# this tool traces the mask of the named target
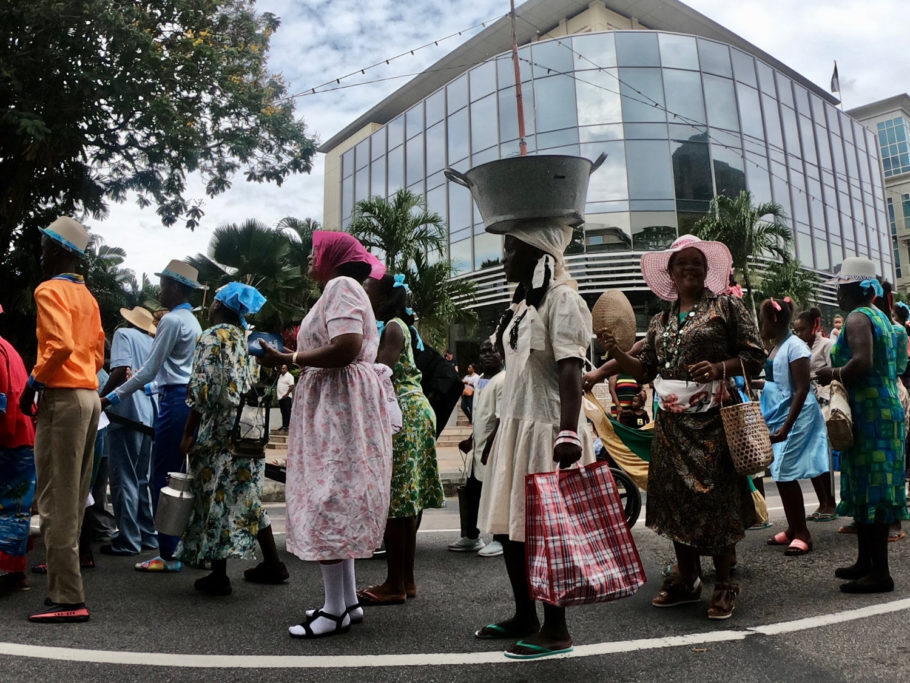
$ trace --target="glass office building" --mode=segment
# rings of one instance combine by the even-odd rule
[[[647,291],[638,267],[641,251],[666,248],[679,234],[690,233],[715,194],[735,195],[749,189],[755,202],[776,201],[790,218],[795,255],[807,269],[824,272],[836,267],[846,255],[870,256],[886,276],[893,277],[891,238],[884,200],[880,153],[875,134],[835,107],[831,99],[735,46],[706,38],[652,30],[627,30],[577,34],[523,45],[519,50],[528,154],[576,154],[592,159],[606,152],[606,163],[590,177],[585,224],[579,228],[568,255],[569,268],[589,302],[607,288],[623,288],[645,319]],[[448,253],[462,277],[475,278],[479,284],[478,308],[499,312],[509,298],[500,267],[501,237],[488,234],[467,189],[445,180],[444,167],[466,170],[483,162],[519,154],[515,80],[511,54],[506,52],[475,65],[397,115],[340,155],[340,223],[347,226],[356,202],[372,195],[391,196],[402,187],[424,196],[430,209],[440,214],[449,226]],[[832,290],[825,290],[822,299],[833,304]]]

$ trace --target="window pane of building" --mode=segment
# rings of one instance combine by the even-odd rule
[[[701,200],[708,201],[714,196],[708,148],[705,134],[688,141],[672,141],[670,145],[676,200]]]
[[[370,154],[369,150],[370,144],[369,136],[356,145],[355,150],[355,168],[359,170],[368,164],[370,160]]]
[[[624,144],[620,142],[604,142],[589,144],[581,144],[580,149],[580,155],[593,160],[601,153],[606,153],[607,157],[601,166],[590,176],[587,198],[588,203],[627,199],[628,195]]]
[[[445,117],[445,90],[441,89],[429,97],[425,102],[425,114],[427,128],[440,121]]]
[[[393,195],[400,189],[404,188],[404,146],[399,146],[388,153],[388,165],[387,188],[388,196]]]
[[[468,96],[467,89],[467,79],[466,75],[462,75],[454,81],[446,86],[447,98],[447,111],[451,114],[457,111],[467,105],[467,100]]]
[[[744,168],[741,150],[722,147],[711,144],[711,150],[716,190],[717,194],[722,194],[732,197],[738,196],[741,191],[746,189]]]
[[[698,53],[695,38],[688,36],[658,33],[661,62],[662,66],[682,69],[695,70],[699,69]]]
[[[406,177],[408,186],[420,181],[424,178],[424,160],[423,135],[420,134],[407,141],[407,156]]]
[[[471,149],[475,152],[490,148],[498,143],[497,127],[491,124],[497,120],[496,95],[489,95],[484,98],[471,104],[470,110],[471,128]]]
[[[449,165],[467,157],[469,153],[468,122],[468,113],[466,108],[448,117],[448,153]]]
[[[755,61],[752,56],[734,48],[731,48],[731,53],[733,64],[734,75],[736,80],[756,88],[758,87],[755,68]]]
[[[492,93],[496,90],[496,66],[494,61],[488,61],[476,67],[469,72],[470,98],[472,102]],[[514,78],[508,82],[514,83]]]
[[[431,174],[444,168],[446,164],[446,159],[445,155],[446,147],[446,135],[444,123],[438,123],[427,130],[426,137],[426,168],[427,174]]]
[[[781,103],[794,108],[794,103],[792,91],[792,81],[778,72],[775,72],[778,92],[778,98]]]
[[[660,66],[659,52],[656,34],[648,32],[635,31],[614,33],[615,39],[618,64],[622,66]]]
[[[625,122],[662,122],[666,120],[665,107],[661,74],[659,69],[620,69],[623,118]]]
[[[778,103],[773,98],[763,94],[761,98],[766,132],[766,138],[768,143],[782,149],[783,147],[783,139],[778,108]]]
[[[455,242],[450,245],[450,257],[455,273],[467,272],[473,269],[471,240],[470,235],[465,239]]]
[[[573,68],[573,56],[570,40],[564,46],[561,39],[531,44],[532,73],[535,80],[554,74],[571,72]],[[513,78],[510,82],[515,82]]]
[[[402,116],[397,117],[387,124],[388,148],[391,149],[401,144],[404,140],[404,117]]]
[[[613,33],[600,33],[598,34],[576,36],[572,38],[572,48],[575,54],[575,63],[573,68],[577,71],[616,66],[615,42]],[[502,80],[499,85],[502,87]]]
[[[448,183],[449,197],[449,227],[452,233],[472,226],[471,213],[472,199],[468,189],[454,183]]]
[[[350,149],[342,154],[342,177],[345,178],[353,174],[354,170],[354,150]]]
[[[407,138],[409,139],[423,132],[424,127],[423,120],[423,104],[422,102],[408,110],[406,114],[406,130]]]
[[[791,108],[783,105],[780,109],[783,125],[785,145],[785,150],[790,154],[801,155],[800,143],[795,111]]]
[[[704,83],[705,99],[708,111],[708,120],[711,126],[735,131],[739,131],[739,123],[733,84],[733,80],[705,74],[703,75]]]
[[[626,153],[629,181],[629,198],[634,199],[674,199],[674,183],[667,141],[626,141]]]
[[[802,142],[803,156],[806,161],[813,164],[817,164],[818,162],[813,132],[813,126],[809,118],[799,115],[798,120]]]
[[[426,194],[426,202],[428,212],[438,214],[443,220],[446,226],[446,231],[448,234],[447,205],[447,188],[445,184],[430,190]]]
[[[354,201],[354,176],[349,176],[342,181],[342,198],[341,214],[343,219],[349,218],[352,212]]]
[[[386,160],[384,156],[372,162],[370,169],[371,173],[371,188],[370,190],[371,196],[386,197],[386,191],[385,182]]]
[[[667,108],[671,120],[676,121],[681,120],[672,116],[674,114],[682,118],[684,122],[697,125],[706,123],[704,102],[701,85],[701,78],[699,73],[695,71],[685,71],[674,69],[664,69],[663,73]]]
[[[729,49],[727,45],[703,39],[698,39],[698,49],[700,62],[702,71],[708,73],[715,74],[732,78],[732,69],[730,59]]]
[[[356,172],[355,177],[355,196],[354,194],[355,203],[366,199],[370,196],[369,183],[369,167],[364,167]]]
[[[741,83],[737,83],[736,88],[742,132],[758,139],[764,139],[764,127],[762,121],[762,116],[758,91],[754,88],[748,86]]]
[[[502,236],[484,232],[474,236],[474,256],[475,268],[480,269],[496,266],[502,264]]]
[[[538,133],[577,126],[575,99],[575,85],[573,79],[568,76],[552,76],[537,79],[534,84],[534,95],[537,125],[536,129]]]
[[[746,151],[746,162],[745,167],[747,182],[747,189],[751,192],[754,203],[766,203],[772,201],[772,196],[770,178],[768,170],[768,161],[765,156]]]
[[[764,63],[756,59],[756,67],[759,80],[760,90],[765,94],[776,97],[776,89],[774,81],[774,74],[773,69]]]
[[[599,124],[622,121],[622,109],[618,77],[616,69],[606,69],[602,71],[590,71],[576,74],[576,80],[575,87],[576,91],[578,120],[579,125]]]
[[[386,129],[382,128],[371,135],[370,139],[371,155],[371,159],[375,160],[382,156],[386,153]]]

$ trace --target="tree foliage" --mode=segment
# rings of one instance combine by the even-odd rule
[[[815,301],[820,283],[820,278],[813,273],[804,270],[798,259],[788,257],[772,264],[767,270],[761,280],[760,291],[763,298],[772,297],[781,299],[787,296],[791,298],[797,311],[809,308]]]
[[[243,172],[247,180],[281,183],[290,173],[309,172],[316,146],[295,116],[282,79],[265,71],[269,38],[280,23],[275,15],[255,13],[253,0],[33,0],[3,3],[0,12],[0,202],[0,257],[4,257],[20,229],[46,225],[57,215],[87,212],[102,217],[108,200],[123,201],[131,191],[142,205],[154,204],[164,225],[182,220],[192,229],[203,213],[200,204],[185,197],[187,173],[199,174],[210,197],[226,191],[235,172]],[[33,230],[25,235],[35,245]]]
[[[744,191],[734,198],[723,195],[715,196],[711,201],[709,211],[695,226],[696,234],[699,238],[722,242],[728,246],[733,259],[733,267],[741,273],[744,287],[754,314],[755,308],[750,260],[762,256],[771,256],[783,260],[789,257],[789,245],[792,239],[791,232],[785,223],[786,217],[781,206],[773,202],[752,205],[751,193]]]

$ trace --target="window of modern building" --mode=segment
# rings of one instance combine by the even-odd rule
[[[517,141],[519,132],[516,93],[514,85],[499,91],[498,96],[498,109],[500,136],[501,143]],[[535,114],[533,92],[532,88],[526,85],[523,89],[522,97],[526,139],[533,137],[535,130]],[[519,151],[517,143],[509,149],[514,149],[513,154],[517,155]],[[511,154],[503,154],[508,157]]]
[[[386,174],[385,157],[381,157],[373,162],[370,167],[370,173],[371,177],[370,182],[371,191],[371,196],[387,197],[386,186]]]
[[[619,76],[622,82],[620,90],[622,97],[623,120],[628,123],[639,122],[666,122],[666,117],[663,86],[660,69],[650,68],[619,68]]]
[[[470,149],[469,145],[468,112],[465,108],[448,117],[448,158],[450,166],[468,157]]]
[[[741,150],[734,148],[725,147],[711,143],[710,148],[712,158],[716,193],[725,195],[729,197],[736,197],[746,188],[745,175]]]
[[[659,41],[660,57],[662,66],[697,71],[699,67],[698,52],[696,41],[694,37],[672,34],[662,33],[658,35]]]
[[[370,138],[367,137],[355,146],[355,169],[360,170],[370,162]]]
[[[443,120],[446,112],[445,103],[445,89],[443,88],[428,97],[425,102],[425,112],[426,126],[429,127]]]
[[[695,125],[703,125],[707,123],[700,76],[698,72],[673,69],[663,69],[663,75],[667,110],[671,121],[682,121]]]
[[[763,62],[756,60],[756,66],[760,89],[765,94],[776,99],[776,87],[774,81],[774,70]]]
[[[572,73],[574,66],[574,59],[571,40],[567,39],[564,45],[562,40],[554,40],[535,43],[531,45],[532,75],[535,80],[544,78],[550,75]],[[514,77],[507,82],[514,83]]]
[[[910,232],[910,194],[902,194],[902,208],[904,220],[904,229]]]
[[[580,155],[593,160],[601,153],[607,153],[606,158],[599,169],[590,176],[587,197],[587,202],[602,202],[623,200],[629,197],[626,173],[626,166],[625,147],[623,142],[602,142],[580,145]]]
[[[346,178],[352,175],[354,171],[354,149],[350,149],[342,154],[342,178]]]
[[[500,265],[502,261],[502,236],[484,232],[474,236],[474,256],[475,268],[480,269]]]
[[[764,139],[764,128],[758,90],[741,83],[736,83],[736,90],[739,106],[739,111],[741,127],[742,132],[759,140]]]
[[[445,168],[446,164],[446,132],[444,123],[439,123],[427,129],[426,138],[426,170],[429,175]]]
[[[480,99],[496,91],[496,67],[495,62],[486,62],[476,67],[469,72],[469,80],[470,98],[472,102]],[[514,76],[509,82],[514,83]]]
[[[354,198],[355,204],[370,197],[370,187],[369,185],[370,179],[369,167],[366,166],[355,173],[355,191]]]
[[[703,39],[697,39],[698,47],[699,61],[703,72],[732,78],[733,74],[731,65],[729,49],[727,45]]]
[[[885,178],[900,174],[910,172],[910,139],[907,120],[899,116],[877,124],[878,138]]]
[[[386,153],[386,128],[383,128],[373,133],[370,137],[371,160],[376,160]]]
[[[681,210],[696,211],[705,210],[714,193],[710,160],[706,133],[684,141],[671,140],[670,147],[676,199]]]
[[[711,126],[735,131],[739,131],[739,119],[736,104],[736,99],[732,80],[704,73],[703,78],[705,99],[707,107],[708,121]]]
[[[406,112],[406,133],[408,140],[417,135],[422,133],[424,129],[424,121],[423,102],[413,107]]]
[[[618,64],[629,67],[644,66],[660,66],[660,59],[657,36],[655,33],[639,31],[621,32],[615,34],[616,52]]]
[[[626,144],[626,155],[629,183],[629,199],[674,199],[674,182],[667,141],[628,140]]]
[[[574,127],[578,125],[575,106],[570,106],[575,100],[575,82],[569,74],[539,78],[534,83],[534,95],[536,122],[536,130],[538,134],[550,131]],[[538,141],[538,148],[542,146]]]
[[[425,177],[424,160],[424,138],[423,134],[419,134],[409,139],[406,146],[406,184],[410,186],[415,183],[422,181]]]
[[[342,180],[341,205],[341,214],[344,226],[349,222],[352,212],[354,201],[354,177],[350,176]]]
[[[754,88],[758,87],[755,68],[755,61],[752,56],[734,48],[731,48],[731,54],[735,79],[740,82],[750,86]]]
[[[388,149],[392,149],[397,146],[403,143],[404,139],[404,115],[397,117],[387,124],[387,143]]]
[[[387,188],[388,196],[392,196],[400,189],[404,188],[404,146],[400,145],[390,151],[387,157],[388,161]]]
[[[467,81],[467,75],[462,75],[450,83],[446,87],[447,110],[450,115],[466,106],[468,102]]]
[[[575,85],[577,104],[578,125],[582,126],[622,121],[622,103],[620,93],[619,78],[616,68],[599,71],[589,71],[576,74]],[[502,120],[502,112],[499,119]]]
[[[469,234],[466,239],[462,239],[456,242],[450,243],[449,256],[452,263],[453,270],[456,274],[473,270],[472,245],[471,237]]]
[[[616,58],[614,33],[603,33],[592,35],[572,37],[572,48],[574,52],[574,68],[579,71],[616,66]],[[500,78],[500,88],[504,83]],[[508,82],[514,82],[513,78]]]

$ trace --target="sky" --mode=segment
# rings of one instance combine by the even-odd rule
[[[415,75],[481,30],[479,23],[495,20],[509,12],[507,0],[423,0],[414,3],[396,0],[258,0],[258,12],[270,11],[283,22],[272,38],[269,56],[270,71],[284,75],[290,93],[299,93],[399,54],[406,55],[341,83],[355,86],[296,98],[297,115],[305,121],[309,134],[321,143],[409,80],[406,75]],[[826,90],[837,59],[842,99],[846,109],[910,91],[906,51],[906,0],[735,0],[687,0],[689,6],[736,33]],[[202,199],[205,216],[194,232],[177,224],[169,228],[162,226],[153,208],[140,208],[132,197],[122,204],[110,203],[108,217],[85,221],[110,244],[127,250],[126,266],[138,274],[158,272],[171,259],[204,253],[215,227],[252,218],[273,226],[285,216],[323,220],[323,155],[317,153],[311,174],[290,177],[283,185],[248,183],[239,175],[227,192],[214,198],[205,197],[201,184],[191,178],[187,196]],[[463,32],[425,49],[415,49],[459,31]],[[355,85],[379,79],[389,79],[378,83]]]

